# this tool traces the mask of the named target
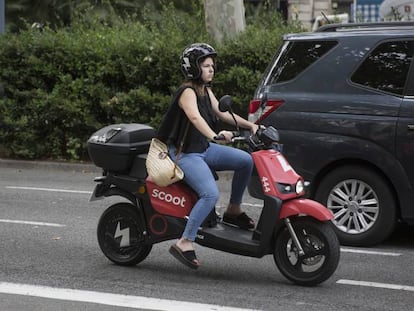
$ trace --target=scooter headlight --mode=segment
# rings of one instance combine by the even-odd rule
[[[299,194],[303,192],[304,190],[304,184],[303,180],[298,180],[297,184],[296,182],[295,190],[297,194]]]

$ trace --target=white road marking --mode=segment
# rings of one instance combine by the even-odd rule
[[[263,204],[255,203],[241,203],[242,206],[246,206],[257,207],[263,207]]]
[[[41,226],[60,227],[64,227],[67,225],[52,223],[42,222],[28,221],[16,220],[4,219],[0,219],[0,222],[5,223],[24,224],[37,226]]]
[[[5,187],[8,189],[31,190],[34,191],[39,191],[58,192],[73,193],[88,194],[92,194],[92,191],[71,190],[63,189],[46,188],[28,187],[10,186]]]
[[[263,204],[253,203],[246,203],[242,202],[241,205],[244,206],[257,207],[262,208],[263,206]],[[225,208],[228,206],[226,205],[218,205],[215,207],[222,209],[220,208]]]
[[[374,282],[358,281],[352,280],[340,279],[335,283],[347,285],[362,286],[379,288],[388,289],[399,290],[410,291],[414,291],[414,286],[410,286],[404,285],[394,284],[382,283]]]
[[[63,288],[56,288],[52,287],[0,282],[0,293],[30,296],[69,301],[73,301],[91,303],[121,307],[126,307],[143,310],[152,310],[173,311],[177,310],[184,311],[246,311],[252,309],[245,309],[208,304],[197,303],[173,300],[126,295],[108,293],[91,291],[87,291]]]
[[[369,250],[357,249],[345,248],[341,248],[341,252],[357,253],[364,254],[374,255],[389,256],[395,256],[395,257],[403,255],[401,253],[387,252],[373,251]]]

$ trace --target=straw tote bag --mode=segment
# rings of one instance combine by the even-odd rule
[[[158,139],[154,138],[152,139],[146,161],[147,172],[153,182],[154,182],[159,186],[164,187],[174,183],[183,179],[184,177],[184,173],[181,168],[177,165],[184,143],[185,139],[187,135],[190,123],[188,122],[182,139],[178,148],[175,161],[170,158],[167,145]]]
[[[146,166],[148,174],[153,182],[154,182],[159,186],[164,187],[183,179],[184,178],[184,174],[180,167],[177,165],[178,157],[178,152],[175,163],[171,158],[168,153],[168,149],[166,144],[154,137],[151,142],[149,150],[146,161]]]

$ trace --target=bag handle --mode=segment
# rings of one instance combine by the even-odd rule
[[[182,139],[180,142],[179,146],[177,150],[176,157],[174,163],[174,170],[173,174],[171,178],[172,180],[175,176],[175,173],[177,169],[178,165],[178,161],[183,148],[184,142],[186,138],[189,129],[190,123],[189,119],[188,121],[187,119],[187,123],[185,131]]]

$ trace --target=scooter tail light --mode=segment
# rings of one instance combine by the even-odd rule
[[[250,101],[249,108],[249,115],[248,117],[249,121],[254,122],[258,124],[259,123],[266,118],[274,111],[280,107],[284,102],[284,100],[278,99],[273,99],[267,100],[264,108],[261,107],[261,100],[259,99],[255,99]]]

